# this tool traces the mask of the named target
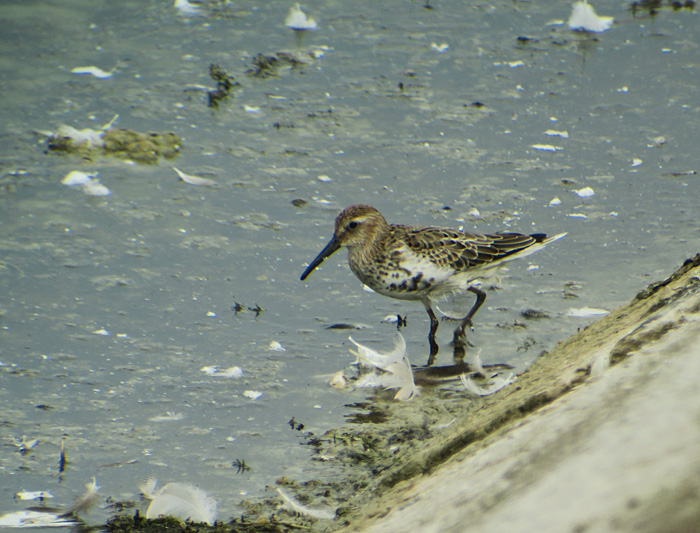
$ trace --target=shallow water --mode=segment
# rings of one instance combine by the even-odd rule
[[[512,265],[477,316],[470,339],[486,363],[507,362],[522,371],[536,356],[591,320],[565,316],[571,308],[613,308],[699,250],[697,221],[698,19],[696,13],[664,11],[657,17],[633,19],[631,13],[601,5],[597,10],[620,21],[611,31],[595,37],[572,33],[559,23],[570,15],[562,2],[442,3],[427,11],[419,2],[333,2],[302,6],[319,20],[320,30],[306,35],[300,49],[283,23],[289,5],[275,2],[203,6],[204,17],[179,17],[169,1],[105,2],[66,1],[54,4],[3,1],[0,65],[2,77],[0,196],[0,287],[2,431],[0,513],[26,507],[12,496],[20,490],[49,490],[57,497],[49,503],[68,504],[95,475],[104,498],[138,499],[137,481],[147,476],[197,484],[218,499],[221,519],[240,514],[240,500],[261,495],[278,478],[323,477],[325,465],[311,466],[307,437],[341,425],[368,392],[329,389],[327,377],[351,363],[347,330],[326,329],[337,322],[364,326],[353,338],[389,349],[396,326],[380,322],[389,314],[409,316],[404,333],[413,363],[425,363],[428,323],[422,306],[364,292],[339,252],[303,283],[298,276],[330,237],[335,213],[352,202],[372,203],[392,222],[569,235],[543,252]],[[185,140],[181,157],[149,167],[97,156],[92,162],[48,153],[41,131],[55,131],[61,124],[98,129],[116,114],[118,127],[141,131],[174,132]],[[263,80],[244,75],[254,55],[285,50],[303,55],[308,63]],[[207,71],[215,62],[242,84],[218,110],[208,109],[202,86],[214,87]],[[78,169],[96,173],[113,194],[99,199],[60,184],[67,172]],[[171,167],[217,181],[219,188],[194,187],[179,181]],[[241,379],[208,376],[200,369],[212,365],[243,368]],[[71,68],[92,65],[116,72],[108,80],[71,74]],[[440,364],[450,364],[450,324],[442,325]],[[41,440],[37,447],[22,456],[9,437]],[[89,523],[104,521],[112,511],[103,505],[86,516]],[[69,463],[63,475],[58,474],[59,448],[63,438]],[[520,312],[534,307],[550,318],[528,321]],[[592,186],[595,196],[580,199],[573,191]],[[251,470],[236,474],[235,460],[244,460]],[[568,138],[544,135],[549,129],[568,133]],[[300,432],[289,427],[291,417],[305,426]],[[263,392],[258,400],[245,398],[244,391]],[[562,148],[552,152],[532,148],[543,144]],[[450,45],[442,54],[432,43]]]

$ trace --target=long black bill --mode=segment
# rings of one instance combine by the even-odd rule
[[[306,279],[314,269],[318,267],[325,259],[337,251],[341,247],[336,237],[334,236],[319,254],[309,265],[301,276],[302,281]]]

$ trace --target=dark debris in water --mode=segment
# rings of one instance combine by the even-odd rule
[[[255,314],[255,318],[258,318],[264,309],[256,303],[255,306],[245,306],[235,301],[231,309],[236,316],[240,313],[246,310],[251,312]]]
[[[516,38],[516,42],[520,45],[524,45],[532,43],[536,43],[540,41],[539,40],[535,38],[524,36],[519,36]]]
[[[696,6],[696,2],[693,0],[686,0],[682,1],[676,0],[634,0],[628,6],[634,17],[640,12],[645,13],[649,16],[657,16],[660,10],[667,6],[676,11],[683,9],[686,9],[692,11]]]
[[[525,318],[531,320],[536,320],[550,318],[549,314],[543,311],[535,309],[526,309],[521,312],[521,315]]]
[[[537,345],[537,343],[535,339],[531,337],[527,337],[517,349],[517,351],[526,351],[533,347]]]
[[[261,78],[265,78],[278,76],[279,68],[288,67],[295,68],[303,62],[290,53],[282,52],[277,52],[273,55],[265,55],[260,53],[253,57],[251,61],[251,67],[245,71],[245,74],[255,77]]]
[[[237,469],[236,474],[240,474],[246,472],[250,470],[250,466],[245,462],[246,461],[241,459],[237,459],[233,461],[232,466],[236,468]]]
[[[210,76],[217,84],[217,88],[208,92],[208,107],[213,108],[218,108],[221,101],[228,98],[233,89],[240,87],[240,83],[235,80],[233,76],[228,75],[218,64],[210,64],[209,70]]]
[[[291,429],[298,431],[302,431],[304,429],[305,425],[302,423],[298,422],[295,418],[296,417],[292,417],[288,423]]]
[[[299,503],[310,508],[329,507],[336,508],[334,522],[318,521],[307,516],[297,516],[281,508],[279,498],[252,499],[240,503],[246,508],[246,520],[268,520],[271,525],[295,520],[296,527],[318,531],[331,531],[348,526],[350,517],[384,490],[400,481],[427,471],[430,467],[431,458],[405,462],[399,458],[415,457],[417,451],[442,434],[443,428],[450,426],[454,420],[479,407],[471,398],[461,397],[454,401],[445,401],[441,395],[433,395],[426,391],[418,399],[419,405],[384,400],[381,392],[371,400],[345,405],[355,412],[346,427],[332,429],[320,436],[308,435],[302,444],[313,449],[313,462],[322,464],[318,478],[303,482],[284,477],[276,481],[278,486],[291,489]],[[296,429],[297,419],[290,419],[289,425]]]

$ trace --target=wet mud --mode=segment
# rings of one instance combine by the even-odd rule
[[[403,491],[418,479],[425,478],[460,452],[474,453],[483,446],[508,434],[503,430],[590,381],[688,323],[687,316],[700,313],[700,254],[685,262],[672,276],[648,286],[625,305],[580,331],[537,359],[512,385],[491,396],[479,398],[453,394],[447,389],[426,389],[415,401],[402,403],[392,401],[393,392],[380,393],[371,401],[352,405],[357,412],[349,417],[345,427],[330,431],[319,437],[311,436],[303,443],[315,449],[314,459],[320,471],[333,472],[334,479],[323,478],[302,482],[282,477],[275,482],[298,499],[301,512],[281,506],[273,487],[269,487],[270,498],[242,502],[248,513],[227,524],[222,522],[215,526],[180,524],[181,531],[289,531],[301,528],[313,531],[361,531],[365,522],[384,515],[404,504]],[[112,531],[160,531],[173,525],[162,521],[147,521],[130,511],[109,523]],[[315,519],[303,511],[320,507],[336,509],[335,520]]]

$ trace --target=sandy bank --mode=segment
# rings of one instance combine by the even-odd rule
[[[632,302],[580,332],[541,358],[511,387],[483,400],[483,404],[465,420],[434,437],[427,448],[398,464],[376,482],[381,486],[392,487],[380,498],[344,518],[351,523],[344,531],[677,531],[700,531],[700,388],[697,382],[700,370],[700,254],[683,265],[673,276],[642,291]]]

